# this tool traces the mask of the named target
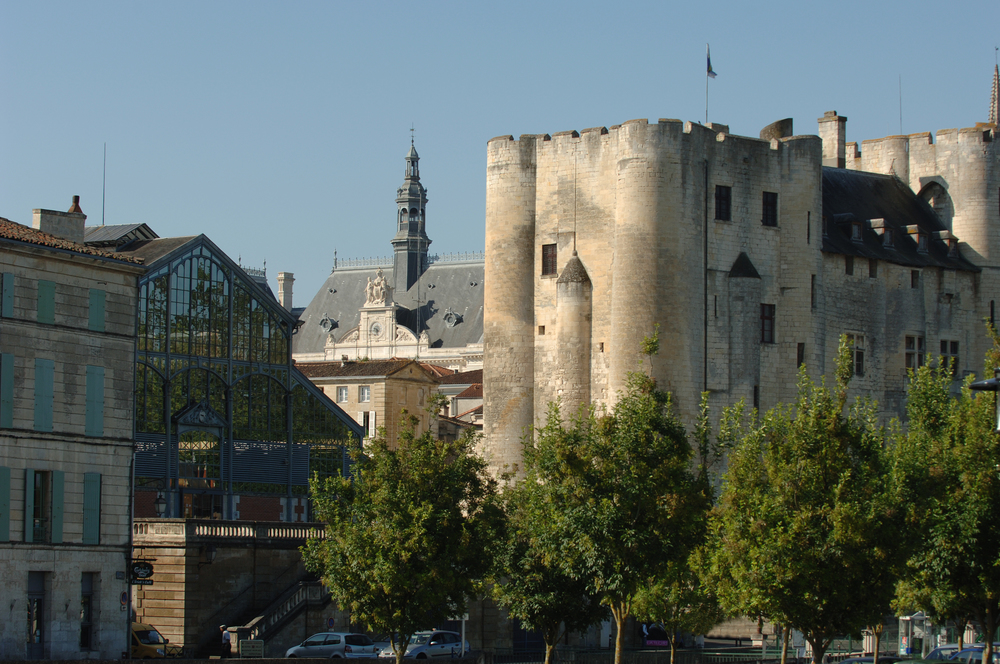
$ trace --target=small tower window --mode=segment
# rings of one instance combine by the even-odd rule
[[[547,244],[542,246],[542,267],[541,274],[544,276],[557,274],[557,244]]]

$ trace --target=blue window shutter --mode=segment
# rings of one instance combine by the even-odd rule
[[[0,467],[0,542],[10,542],[10,483],[11,475],[9,467]]]
[[[64,493],[64,471],[51,471],[51,543],[63,543],[63,538]]]
[[[89,330],[99,332],[105,332],[105,310],[106,294],[104,290],[98,289],[90,289],[89,294]]]
[[[86,405],[85,436],[104,436],[104,417],[105,368],[101,367],[88,365],[86,369]]]
[[[0,296],[0,316],[7,318],[13,317],[14,285],[14,277],[13,273],[3,273],[2,278],[2,296]]]
[[[50,281],[39,280],[37,286],[37,322],[47,324],[54,324],[55,294],[55,283]]]
[[[7,353],[3,353],[0,357],[0,427],[7,428],[12,428],[14,377],[14,355]]]
[[[100,513],[101,491],[101,473],[84,473],[83,530],[83,544],[100,544]]]
[[[53,427],[53,394],[54,360],[35,358],[35,380],[34,427],[36,431],[51,432]]]
[[[25,475],[24,508],[24,532],[23,541],[29,543],[33,543],[34,525],[34,488],[35,474],[33,469],[25,469]]]

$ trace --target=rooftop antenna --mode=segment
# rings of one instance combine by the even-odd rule
[[[902,108],[901,87],[901,73],[899,76],[899,121],[900,130],[899,132],[901,136],[903,134],[902,123]]]
[[[104,158],[103,171],[102,194],[102,226],[106,225],[105,224],[105,210],[106,188],[106,141],[104,144]]]

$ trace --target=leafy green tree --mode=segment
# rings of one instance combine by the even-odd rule
[[[954,619],[961,630],[970,618],[976,618],[984,632],[983,663],[991,661],[1000,610],[1000,437],[996,432],[995,393],[973,393],[968,386],[972,379],[968,379],[958,399],[951,397],[951,371],[923,367],[911,375],[908,403],[908,434],[897,441],[896,454],[910,533],[918,535],[896,598],[900,609],[921,608],[939,620]],[[986,357],[987,373],[1000,364],[1000,342],[992,330],[994,345]]]
[[[707,507],[705,495],[691,469],[692,451],[679,420],[672,413],[670,396],[657,388],[654,380],[640,373],[632,373],[612,412],[599,417],[592,411],[564,427],[557,408],[550,408],[546,425],[537,432],[536,441],[527,441],[526,455],[537,454],[539,467],[562,507],[553,516],[552,527],[566,543],[566,556],[561,563],[566,574],[588,580],[590,591],[609,607],[617,626],[615,664],[621,663],[625,622],[632,612],[634,598],[671,561],[685,560],[698,541]]]
[[[705,634],[725,617],[718,600],[710,588],[703,584],[694,570],[699,566],[697,561],[682,560],[668,563],[660,573],[660,578],[638,593],[634,605],[635,616],[645,621],[661,623],[669,636],[671,652],[670,663],[674,664],[676,653],[676,637],[677,633]]]
[[[699,535],[699,547],[686,559],[668,561],[636,596],[634,610],[636,617],[647,622],[661,623],[669,636],[671,651],[671,664],[676,660],[676,637],[677,633],[705,634],[725,617],[714,592],[701,581],[696,571],[703,567],[704,528]],[[698,419],[694,431],[698,454],[697,487],[703,493],[705,506],[710,505],[713,499],[714,472],[721,461],[724,444],[712,444],[709,420],[708,393],[704,392],[701,397]]]
[[[475,435],[467,433],[451,444],[435,440],[427,433],[415,437],[416,418],[410,417],[393,450],[382,437],[372,441],[365,453],[354,452],[354,478],[340,477],[312,480],[311,491],[319,518],[328,523],[326,539],[309,541],[303,551],[308,570],[321,574],[335,601],[350,612],[353,619],[378,632],[399,633],[391,643],[400,664],[412,633],[465,611],[467,598],[477,592],[478,582],[489,572],[492,547],[501,535],[503,521],[495,480],[489,475],[485,461],[474,452]]]
[[[563,439],[573,434],[559,426],[560,416],[558,405],[551,404],[549,422],[537,445],[526,444],[524,458],[525,477],[517,484],[507,488],[503,495],[507,519],[507,539],[497,548],[493,593],[498,603],[527,627],[542,633],[546,646],[545,664],[550,664],[553,649],[565,633],[582,631],[607,618],[608,610],[594,593],[577,559],[571,555],[570,532],[559,525],[563,504],[560,490],[562,486],[547,474],[552,464],[551,454],[568,442]]]
[[[794,408],[778,405],[760,418],[745,418],[741,407],[726,410],[720,431],[735,442],[718,507],[713,510],[705,578],[718,594],[723,607],[733,614],[761,615],[784,626],[800,630],[812,647],[813,662],[820,663],[834,636],[859,633],[867,626],[878,624],[893,595],[898,563],[897,539],[901,520],[895,497],[892,469],[872,403],[857,401],[845,412],[848,382],[852,373],[850,348],[842,337],[839,349],[835,390],[813,383],[802,370],[799,379],[799,393]]]

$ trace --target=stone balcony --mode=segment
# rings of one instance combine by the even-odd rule
[[[193,544],[210,544],[229,547],[251,546],[277,548],[298,548],[308,539],[325,539],[325,524],[318,523],[259,522],[255,521],[226,521],[206,519],[164,519],[136,519],[133,525],[133,545],[137,547],[144,546],[177,546],[184,547]]]

